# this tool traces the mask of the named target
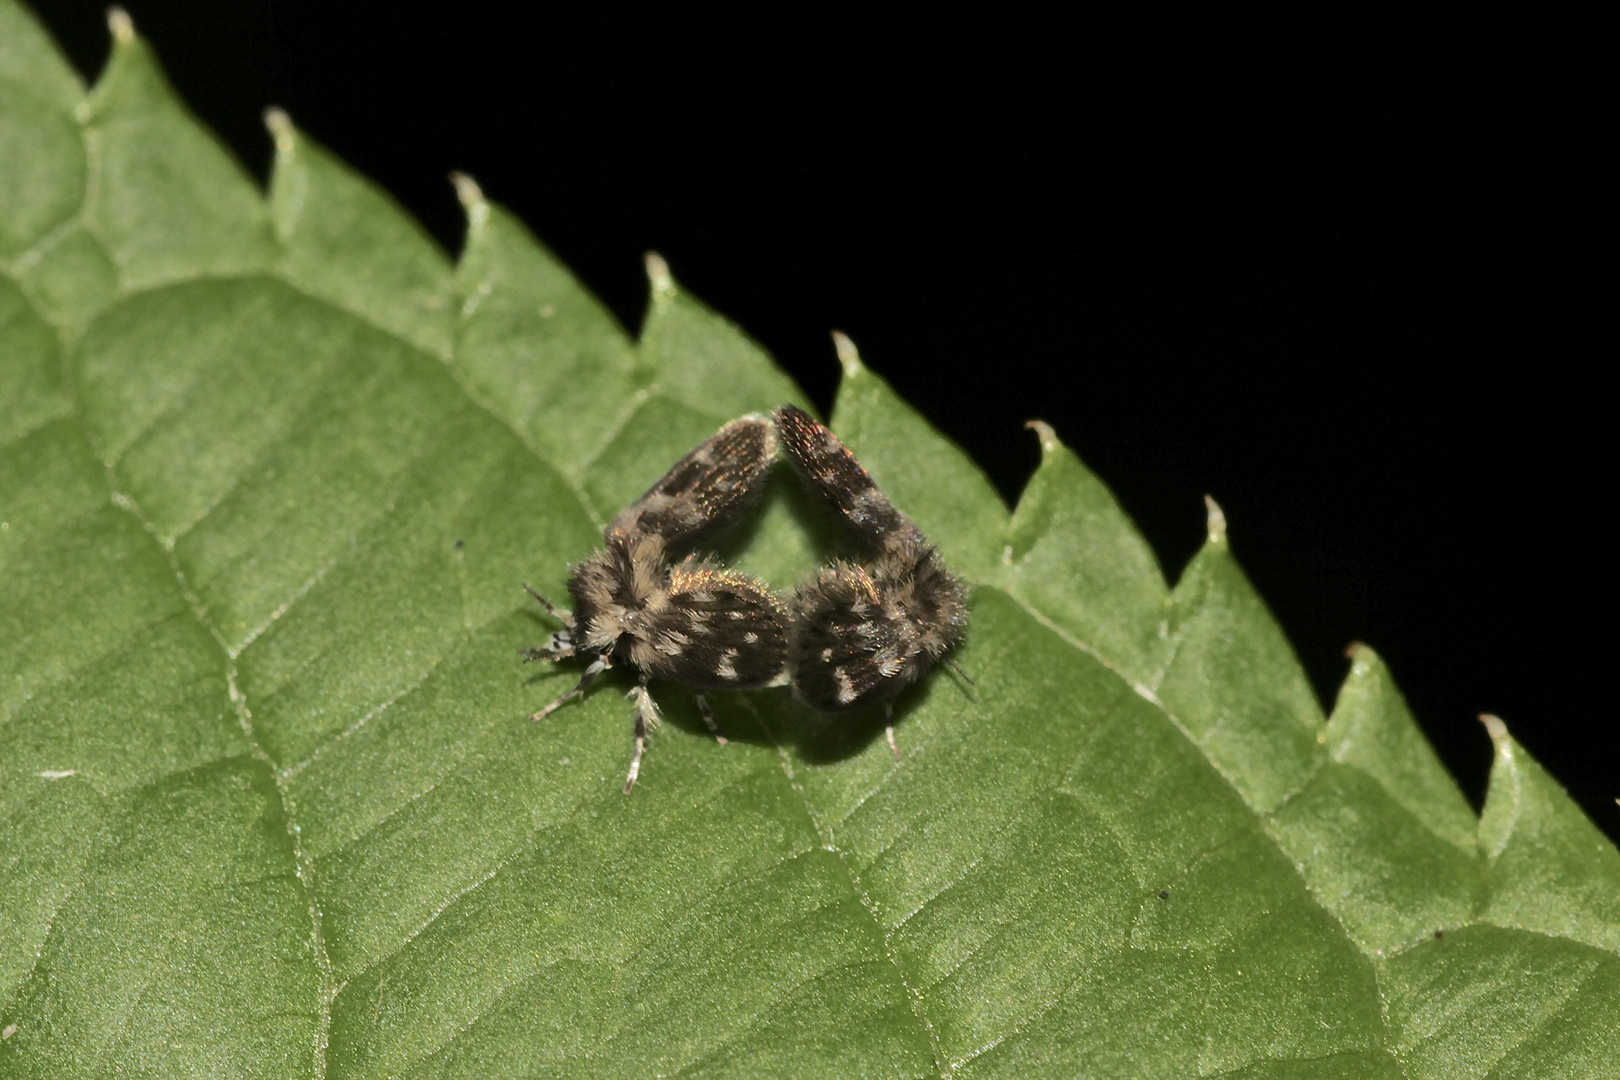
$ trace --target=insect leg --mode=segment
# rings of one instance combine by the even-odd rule
[[[568,658],[575,655],[576,650],[567,630],[554,633],[546,646],[539,648],[529,648],[518,650],[525,663],[541,660],[553,661]]]
[[[623,792],[627,795],[631,792],[637,780],[645,749],[648,730],[658,726],[659,720],[657,708],[647,688],[648,678],[644,672],[638,685],[628,695],[634,704],[635,718],[635,748]]]
[[[530,716],[531,721],[539,721],[573,698],[583,697],[585,691],[598,675],[612,665],[605,654],[596,658],[585,670],[576,686]]]
[[[700,713],[705,723],[718,743],[723,746],[729,741],[721,734],[714,717],[712,709],[705,694],[700,692],[695,695],[695,700]]]
[[[903,758],[897,743],[892,722],[893,718],[893,709],[892,702],[884,701],[884,708],[886,725],[885,730],[887,741],[893,755],[897,762]]]

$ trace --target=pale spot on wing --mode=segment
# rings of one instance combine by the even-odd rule
[[[671,657],[680,656],[685,646],[691,644],[691,639],[678,631],[667,630],[661,636],[655,647],[660,652]]]
[[[837,694],[837,699],[840,704],[848,705],[855,700],[857,693],[850,678],[843,667],[834,668],[833,673],[839,687]]]

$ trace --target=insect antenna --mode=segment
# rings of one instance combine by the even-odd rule
[[[528,594],[540,604],[548,614],[562,622],[569,631],[575,630],[575,622],[571,612],[556,608],[547,598],[540,594],[525,582],[522,586]]]
[[[957,664],[955,660],[949,657],[943,657],[939,662],[952,671],[971,686],[976,687],[976,682]]]

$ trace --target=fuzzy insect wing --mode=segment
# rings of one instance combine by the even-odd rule
[[[875,550],[913,534],[920,540],[915,526],[888,500],[856,458],[827,427],[789,403],[777,409],[774,416],[783,449],[796,468],[816,492],[863,541]]]
[[[733,517],[763,491],[763,482],[776,455],[777,437],[770,419],[755,413],[733,420],[686,455],[638,499],[619,513],[603,535],[610,542],[640,535],[660,535],[671,550],[680,547],[711,526]]]

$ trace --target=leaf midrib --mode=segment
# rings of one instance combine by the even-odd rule
[[[286,782],[257,735],[246,694],[238,687],[236,660],[220,632],[208,617],[199,595],[191,588],[171,546],[165,545],[154,524],[140,510],[138,502],[115,485],[112,464],[107,464],[104,472],[112,503],[136,520],[165,560],[181,598],[218,649],[224,666],[227,694],[253,758],[267,770],[273,782],[294,860],[294,871],[304,894],[311,923],[310,940],[317,970],[318,994],[314,1065],[315,1080],[324,1080],[326,1069],[326,1047],[330,1024],[331,1004],[335,997],[333,970],[325,943],[323,922],[312,862],[303,851],[295,801],[285,787]],[[89,429],[78,409],[79,394],[72,394],[79,427],[89,442]],[[161,782],[161,777],[148,784]]]

